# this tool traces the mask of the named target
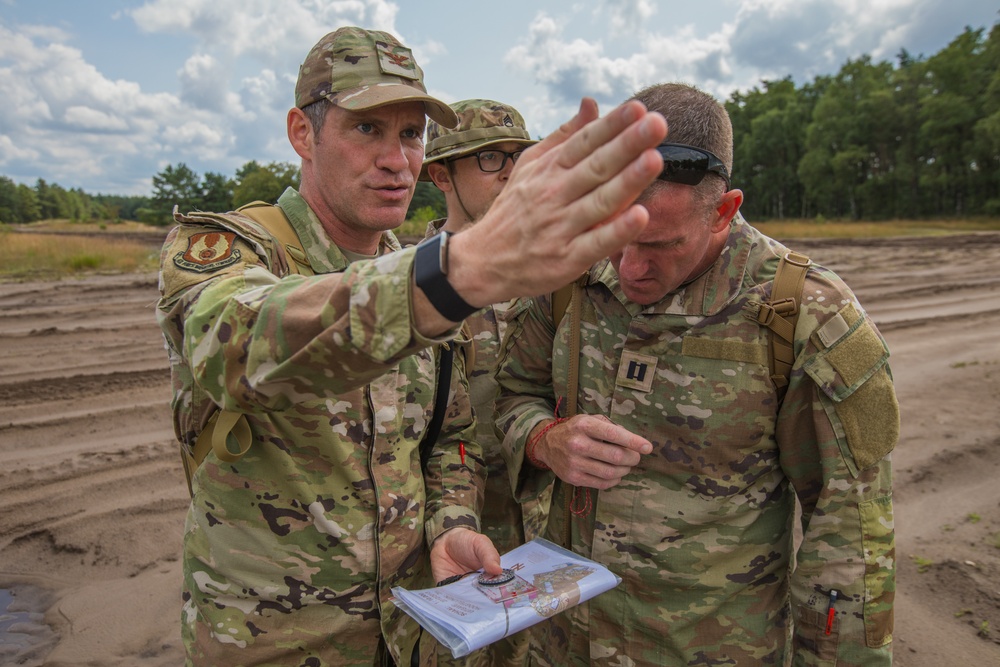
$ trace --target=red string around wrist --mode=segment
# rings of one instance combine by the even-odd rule
[[[535,456],[534,451],[541,438],[551,429],[567,419],[558,417],[541,429],[529,442],[525,449],[525,454],[529,462],[534,466],[543,470],[551,470],[551,468]]]

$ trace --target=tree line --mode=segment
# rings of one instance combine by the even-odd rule
[[[257,200],[274,202],[287,187],[298,187],[300,180],[300,168],[288,162],[274,162],[263,165],[252,160],[238,169],[233,179],[210,171],[200,176],[184,163],[167,166],[152,178],[152,196],[90,195],[79,189],[68,190],[39,178],[34,187],[16,183],[8,177],[0,176],[0,223],[25,223],[41,220],[59,218],[75,221],[100,220],[135,220],[155,225],[172,225],[172,212],[175,204],[181,212],[201,211],[227,211]],[[443,196],[432,184],[420,182],[410,205],[410,213],[419,215],[428,220],[444,216],[446,209]]]
[[[750,220],[823,217],[845,219],[935,218],[1000,215],[1000,24],[995,24],[987,37],[984,30],[968,28],[946,47],[930,58],[914,57],[904,50],[898,54],[896,67],[887,62],[874,63],[868,56],[848,61],[836,75],[818,77],[811,83],[798,88],[788,79],[766,82],[748,92],[735,92],[725,104],[734,124],[734,184],[747,194],[743,210]]]
[[[799,87],[788,77],[732,94],[725,104],[734,124],[733,185],[746,193],[743,211],[750,220],[798,218],[872,219],[1000,216],[1000,23],[989,30],[967,28],[933,57],[914,56],[902,49],[894,63],[873,61],[868,55],[846,62],[837,74],[820,76]],[[0,175],[0,222],[17,223],[52,218],[117,220],[131,219],[158,225],[170,225],[175,204],[183,212],[229,210],[254,200],[273,201],[288,187],[299,186],[299,167],[283,161],[262,165],[251,160],[230,177],[208,171],[201,177],[185,164],[169,165],[152,178],[152,196],[89,195],[78,189],[68,190],[40,179],[33,188]],[[430,183],[419,183],[407,217],[427,220],[445,215],[444,196]]]

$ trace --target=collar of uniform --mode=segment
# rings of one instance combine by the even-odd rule
[[[751,239],[752,230],[739,213],[731,223],[729,237],[718,259],[701,275],[672,292],[656,303],[644,307],[629,301],[622,291],[617,273],[609,261],[596,275],[597,282],[601,282],[611,291],[633,316],[640,313],[709,316],[719,312],[740,295],[753,243]]]
[[[350,263],[338,246],[334,244],[324,230],[318,218],[300,194],[294,188],[288,187],[276,203],[284,212],[303,245],[303,249],[307,256],[311,267],[315,273],[332,273],[344,271]],[[379,256],[402,248],[392,231],[383,233],[380,243]]]
[[[425,231],[424,240],[432,238],[438,234],[447,221],[447,218],[440,218],[435,220],[430,221],[427,226]]]

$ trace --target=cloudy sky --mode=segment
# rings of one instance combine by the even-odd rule
[[[185,163],[199,174],[211,171],[231,176],[248,160],[296,162],[283,130],[298,68],[306,52],[324,33],[346,24],[390,31],[412,49],[425,72],[429,91],[448,102],[480,96],[511,103],[522,112],[533,135],[545,135],[570,116],[583,95],[595,97],[606,111],[644,85],[667,80],[691,82],[725,100],[734,90],[749,90],[763,81],[791,75],[798,85],[837,71],[846,60],[865,54],[892,62],[902,47],[914,55],[937,53],[967,26],[990,29],[1000,18],[995,0],[698,0],[691,2],[644,0],[510,0],[500,3],[419,0],[0,0],[0,174],[32,186],[38,178],[91,193],[150,194],[152,176],[168,164]]]

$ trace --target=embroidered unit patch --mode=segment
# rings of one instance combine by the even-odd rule
[[[202,273],[215,271],[228,267],[241,259],[241,253],[234,245],[236,234],[229,232],[209,232],[194,234],[188,240],[188,248],[174,257],[174,264],[181,269]]]

